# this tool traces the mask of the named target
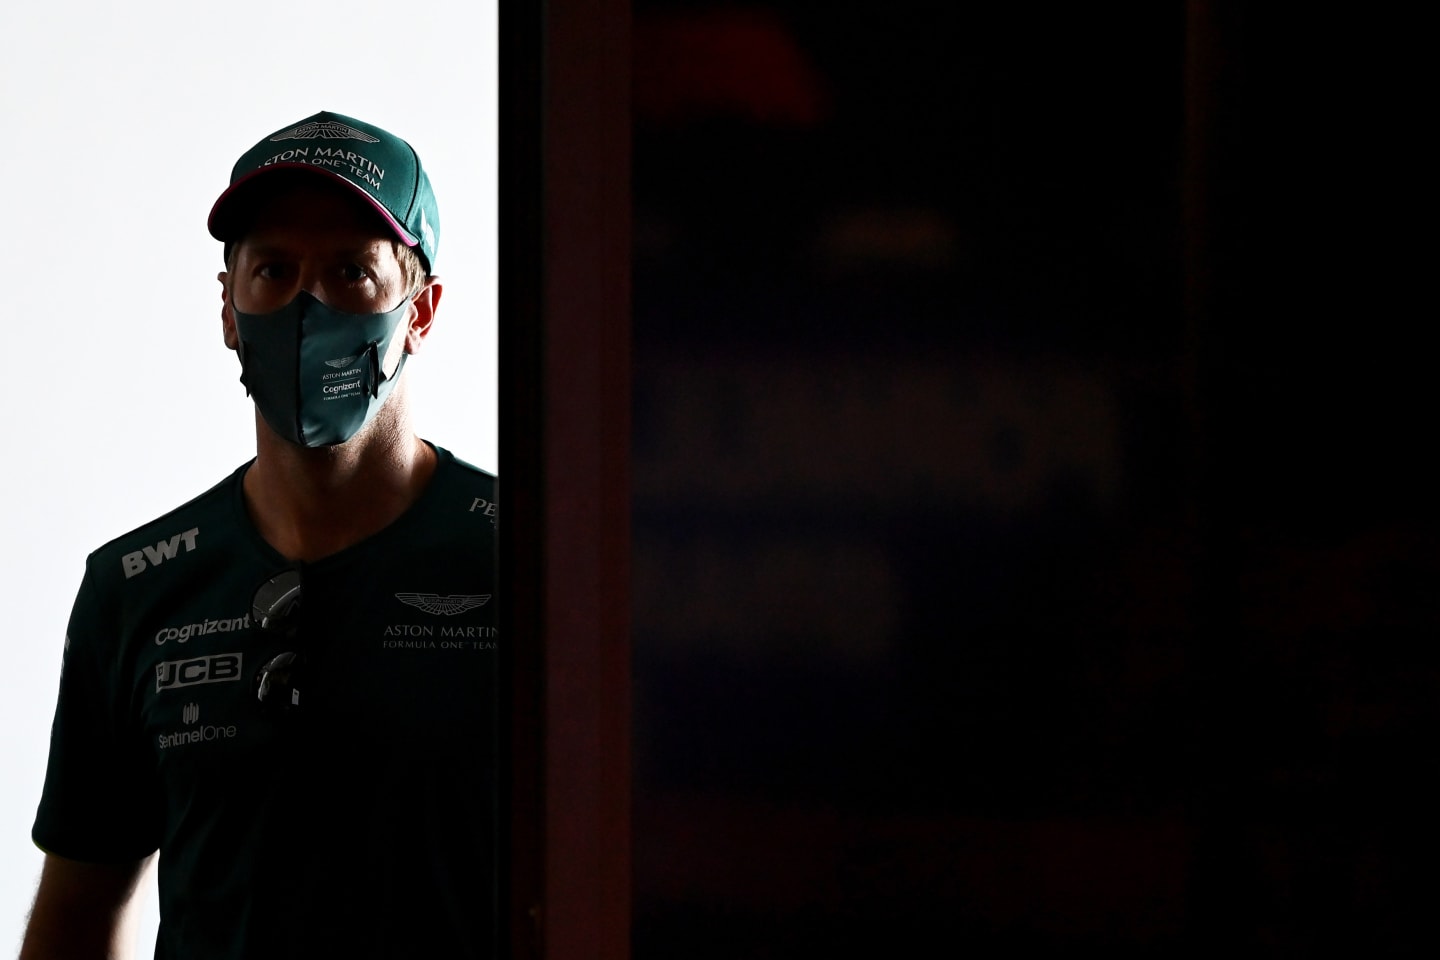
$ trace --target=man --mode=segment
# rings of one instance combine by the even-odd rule
[[[303,957],[472,957],[492,954],[495,916],[495,746],[496,742],[495,479],[417,437],[412,426],[407,363],[430,331],[443,288],[432,273],[440,220],[427,176],[409,143],[360,120],[323,112],[266,137],[240,159],[209,217],[209,232],[226,245],[221,284],[223,340],[239,356],[244,384],[256,407],[256,457],[209,492],[91,553],[69,625],[46,782],[33,833],[46,858],[21,958],[107,957],[127,952],[126,908],[147,860],[158,850],[161,917],[156,956],[189,960]]]

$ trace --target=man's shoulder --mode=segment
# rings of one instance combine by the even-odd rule
[[[472,490],[485,495],[488,500],[492,500],[498,483],[497,477],[492,473],[477,466],[456,455],[446,448],[437,444],[432,444],[438,456],[437,470],[435,476],[441,485]]]
[[[433,444],[439,459],[436,472],[427,500],[437,509],[448,510],[453,515],[456,511],[488,522],[493,527],[498,514],[497,479],[495,475],[470,463],[437,444]]]
[[[91,562],[98,558],[132,556],[138,552],[143,560],[147,553],[146,548],[160,556],[186,548],[187,542],[193,543],[198,525],[204,520],[229,515],[233,510],[236,486],[248,462],[203,492],[169,511],[106,542],[91,552]]]
[[[495,475],[477,466],[458,456],[444,446],[433,443],[431,445],[435,450],[439,458],[439,465],[442,470],[453,470],[461,474],[468,474],[480,482],[493,485],[496,479]]]

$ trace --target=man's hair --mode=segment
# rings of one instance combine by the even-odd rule
[[[430,276],[422,256],[416,248],[408,246],[399,240],[394,240],[396,257],[399,262],[405,282],[406,296],[411,298],[422,289]]]

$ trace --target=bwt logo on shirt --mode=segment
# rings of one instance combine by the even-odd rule
[[[167,661],[156,664],[156,691],[200,684],[241,680],[242,654],[237,652],[220,654],[185,660]]]
[[[187,553],[195,549],[199,528],[192,528],[155,544],[122,556],[122,564],[126,579],[143,572],[150,567],[157,566],[166,560],[175,558],[179,552],[179,546],[183,542]]]

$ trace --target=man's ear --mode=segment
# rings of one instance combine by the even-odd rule
[[[237,350],[239,342],[233,308],[229,300],[227,282],[229,273],[222,271],[216,276],[221,285],[222,312],[222,333],[225,344],[230,350]]]
[[[430,331],[443,289],[438,277],[431,276],[420,291],[412,297],[411,304],[415,308],[411,313],[409,325],[406,332],[405,351],[411,354],[416,353]]]

